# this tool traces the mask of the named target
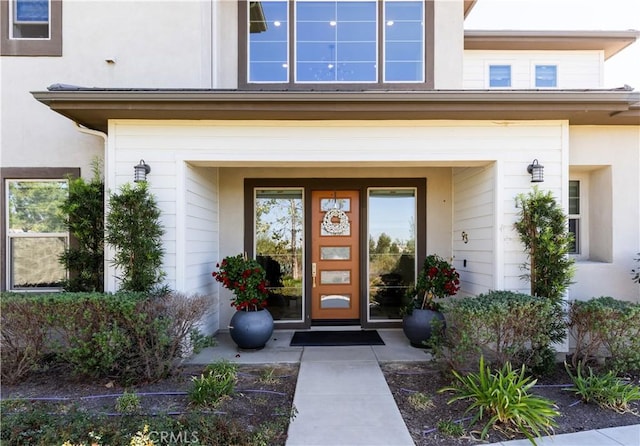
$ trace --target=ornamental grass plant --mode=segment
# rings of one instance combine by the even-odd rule
[[[490,367],[485,365],[484,359],[481,355],[479,366],[479,373],[470,373],[464,376],[455,371],[452,372],[457,381],[454,385],[440,389],[439,392],[453,391],[456,395],[448,401],[449,404],[459,400],[471,402],[465,412],[476,412],[469,424],[473,426],[478,421],[488,418],[481,432],[481,439],[486,439],[489,429],[493,427],[507,432],[512,431],[519,431],[535,445],[534,437],[539,437],[543,434],[551,435],[556,424],[553,418],[560,415],[551,400],[529,393],[530,389],[536,384],[537,380],[525,375],[525,366],[521,368],[520,372],[514,371],[508,362],[499,370],[492,374]]]

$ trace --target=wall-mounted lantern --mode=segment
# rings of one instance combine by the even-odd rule
[[[142,159],[141,159],[139,163],[139,164],[134,166],[134,182],[141,182],[146,181],[147,174],[149,174],[151,170],[150,166]]]
[[[532,163],[527,167],[527,171],[531,176],[531,182],[534,183],[544,182],[544,166],[539,164],[537,159],[534,159]]]

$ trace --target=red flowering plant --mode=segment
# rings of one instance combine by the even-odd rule
[[[411,301],[408,312],[415,308],[420,309],[428,309],[438,311],[441,305],[435,299],[455,295],[460,288],[459,274],[452,265],[441,257],[434,254],[426,257],[422,268],[419,272],[414,286],[408,290],[407,295]]]
[[[257,311],[266,307],[268,294],[266,276],[265,270],[256,260],[247,258],[246,255],[240,254],[238,255],[225,257],[220,263],[216,264],[218,271],[213,271],[212,276],[226,288],[230,290],[234,293],[234,297],[231,301],[231,306],[235,307],[237,311]]]

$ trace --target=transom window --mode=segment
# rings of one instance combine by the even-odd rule
[[[570,254],[580,254],[580,220],[581,216],[580,201],[580,181],[572,180],[569,183],[569,217],[568,221],[569,227],[569,232],[573,234],[574,239],[569,249]]]
[[[246,3],[248,10],[246,79],[249,84],[264,83],[316,84],[355,83],[424,83],[426,78],[425,71],[425,4],[423,0],[353,0],[347,1],[325,0],[264,0]]]

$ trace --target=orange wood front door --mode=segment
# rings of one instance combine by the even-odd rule
[[[335,320],[360,319],[359,263],[359,191],[331,191],[312,191],[312,262],[311,275],[312,291],[311,320]]]

